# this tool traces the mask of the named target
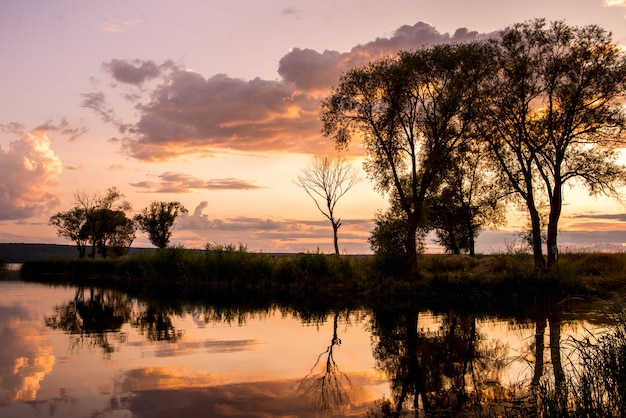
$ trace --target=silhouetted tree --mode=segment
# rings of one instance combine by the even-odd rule
[[[304,189],[309,196],[313,199],[318,209],[331,223],[333,231],[333,238],[335,254],[339,256],[338,235],[338,230],[341,225],[341,220],[335,216],[335,206],[341,197],[360,181],[358,173],[352,165],[344,159],[337,156],[326,155],[314,157],[309,166],[303,170],[296,180],[296,184]]]
[[[427,196],[428,216],[428,229],[435,229],[438,241],[449,253],[456,254],[467,251],[471,256],[475,255],[475,240],[485,227],[492,227],[504,224],[506,211],[505,199],[508,195],[507,189],[500,178],[498,172],[494,171],[488,159],[483,158],[485,152],[483,144],[478,141],[467,142],[465,147],[460,148],[452,158],[450,168],[433,192]]]
[[[592,194],[601,193],[617,195],[618,188],[626,180],[626,169],[616,162],[616,148],[624,144],[626,120],[623,104],[626,88],[626,53],[611,40],[611,35],[597,26],[572,27],[560,22],[554,22],[547,26],[544,19],[516,24],[502,32],[497,44],[500,71],[492,79],[492,90],[484,106],[483,133],[490,143],[492,154],[515,191],[524,202],[529,212],[532,228],[532,245],[536,269],[542,269],[546,266],[542,251],[540,214],[542,201],[547,202],[549,210],[547,232],[548,268],[556,263],[558,224],[563,203],[563,185],[575,179],[586,185]]]
[[[177,217],[183,213],[188,213],[187,209],[179,202],[160,202],[152,201],[150,205],[142,210],[141,213],[136,215],[134,219],[140,230],[148,234],[151,243],[160,249],[167,247],[169,243]]]
[[[88,242],[88,238],[84,233],[83,228],[82,228],[86,221],[86,213],[83,208],[75,207],[65,212],[60,212],[50,217],[49,224],[55,227],[58,236],[69,239],[75,242],[79,254],[79,258],[85,258],[86,254],[86,246]]]
[[[318,357],[309,374],[302,379],[298,385],[298,389],[313,397],[318,408],[323,411],[328,411],[340,409],[350,402],[350,393],[352,384],[348,376],[340,371],[334,359],[334,348],[341,346],[341,340],[338,336],[337,330],[338,326],[339,312],[335,312],[333,322],[333,335],[329,346]],[[325,361],[322,361],[325,355]],[[322,363],[321,367],[318,366]]]
[[[414,277],[417,270],[417,247],[416,232],[424,222],[425,199],[437,177],[447,169],[450,155],[466,141],[476,117],[481,91],[480,86],[484,79],[492,74],[494,69],[489,58],[492,49],[485,43],[439,45],[411,52],[401,52],[397,57],[379,60],[365,67],[352,69],[343,76],[331,95],[322,102],[321,116],[324,134],[331,137],[339,148],[347,146],[356,134],[360,136],[369,159],[365,165],[366,172],[377,184],[377,189],[383,193],[395,191],[406,221],[405,246],[411,271]]]
[[[72,240],[76,243],[79,250],[79,257],[84,258],[87,254],[86,245],[91,244],[90,258],[94,258],[97,250],[105,258],[108,254],[108,247],[113,248],[113,255],[125,255],[135,237],[135,224],[131,219],[127,218],[125,212],[131,208],[130,203],[124,201],[115,206],[115,202],[124,196],[114,187],[108,189],[105,195],[78,192],[74,195],[76,206],[68,211],[55,214],[50,219],[50,224],[56,227],[58,235]]]

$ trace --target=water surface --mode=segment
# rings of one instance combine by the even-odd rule
[[[171,304],[158,300],[139,300],[118,291],[93,288],[55,287],[17,281],[0,281],[0,417],[171,417],[364,416],[380,409],[380,399],[389,399],[392,405],[407,410],[429,407],[459,408],[478,394],[506,399],[513,389],[526,387],[533,379],[553,375],[558,376],[568,335],[580,335],[599,326],[585,319],[567,319],[561,313],[531,319],[449,312],[436,313],[413,306],[396,310],[391,302],[385,309],[321,309],[317,314],[278,304],[259,304],[255,308],[214,306],[209,304]],[[536,348],[543,354],[536,361]]]

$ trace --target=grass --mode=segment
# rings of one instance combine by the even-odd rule
[[[558,384],[551,380],[543,380],[537,390],[538,403],[538,415],[542,417],[596,417],[601,418],[626,417],[626,310],[620,308],[610,315],[609,330],[599,335],[590,334],[584,338],[570,340],[572,354],[568,359],[569,369],[565,383]]]
[[[467,307],[489,309],[546,305],[573,295],[592,295],[607,298],[614,292],[622,292],[626,283],[626,253],[606,254],[601,253],[567,254],[560,257],[559,266],[548,273],[535,272],[531,255],[520,253],[470,256],[464,255],[420,255],[420,270],[418,279],[410,280],[402,268],[402,260],[382,259],[375,256],[334,256],[317,252],[278,256],[260,253],[251,253],[242,245],[208,245],[204,251],[176,247],[112,259],[49,259],[25,262],[20,272],[23,279],[44,282],[66,282],[118,287],[137,292],[153,292],[159,289],[172,289],[189,293],[196,289],[221,289],[230,291],[259,290],[266,292],[289,292],[292,296],[330,295],[334,298],[358,296],[376,303],[392,298],[400,303],[411,303],[415,300],[428,300],[430,304],[457,302]]]

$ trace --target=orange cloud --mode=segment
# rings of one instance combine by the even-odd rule
[[[51,192],[59,181],[59,177],[63,167],[61,161],[51,148],[51,141],[45,130],[37,130],[30,132],[23,131],[15,125],[0,125],[0,129],[22,137],[9,143],[6,149],[0,148],[0,178],[4,179],[0,185],[0,220],[20,220],[43,214],[49,213],[51,208],[59,204],[58,197]]]

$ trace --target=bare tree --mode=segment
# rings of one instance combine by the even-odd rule
[[[335,207],[340,198],[344,195],[355,185],[361,181],[359,174],[351,163],[340,157],[332,155],[315,156],[309,166],[303,170],[296,180],[296,184],[304,189],[313,200],[321,213],[331,221],[333,231],[335,255],[339,255],[338,238],[338,230],[341,225],[341,220],[335,216]]]

